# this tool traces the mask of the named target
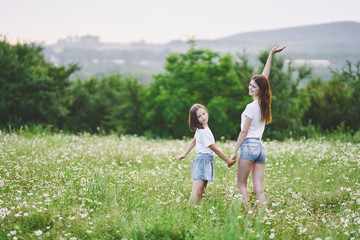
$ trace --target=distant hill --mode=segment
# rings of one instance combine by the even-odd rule
[[[221,51],[231,51],[231,49],[236,49],[240,50],[244,48],[249,52],[262,51],[265,47],[270,47],[276,43],[287,46],[286,54],[296,58],[315,59],[327,59],[334,63],[339,63],[343,62],[344,58],[349,58],[349,60],[360,60],[360,23],[356,22],[338,22],[336,23],[332,23],[298,27],[270,31],[254,32],[246,33],[234,35],[226,38],[219,39],[210,44],[214,45],[218,45]],[[225,46],[232,46],[230,48]],[[338,59],[340,56],[342,59]]]
[[[254,65],[258,64],[256,57],[260,52],[268,49],[277,43],[287,47],[284,56],[300,64],[306,63],[315,67],[317,74],[326,79],[330,76],[328,68],[339,69],[345,65],[347,59],[354,63],[360,60],[360,22],[335,22],[331,23],[272,30],[242,33],[214,40],[196,40],[196,46],[200,48],[208,48],[223,54],[230,53],[234,55],[245,52]],[[166,57],[172,52],[185,52],[189,47],[186,42],[178,40],[163,44],[149,44],[145,42],[130,43],[126,44],[100,42],[98,36],[84,36],[80,37],[70,37],[59,40],[56,44],[45,46],[44,52],[47,59],[59,65],[77,61],[83,68],[73,77],[85,79],[93,75],[100,75],[112,73],[128,73],[136,75],[142,81],[152,81],[151,75],[162,72]]]

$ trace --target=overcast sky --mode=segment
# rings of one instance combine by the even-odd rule
[[[9,41],[29,41],[44,42],[49,45],[66,36],[99,35],[102,42],[120,42],[145,41],[151,43],[164,43],[178,39],[185,40],[191,37],[198,39],[215,39],[225,37],[239,33],[263,30],[268,30],[341,21],[353,21],[360,22],[360,0],[297,0],[293,1],[285,0],[185,0],[100,0],[0,0],[0,35],[6,36]]]

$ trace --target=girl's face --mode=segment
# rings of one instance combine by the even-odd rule
[[[205,109],[201,108],[199,108],[196,112],[197,119],[200,124],[204,127],[206,127],[208,122],[208,115]]]
[[[253,80],[251,80],[249,86],[249,95],[254,96],[259,96],[260,92],[260,89],[256,82]]]

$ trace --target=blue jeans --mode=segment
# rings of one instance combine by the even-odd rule
[[[256,163],[265,163],[266,159],[266,153],[265,148],[260,139],[256,138],[246,138],[242,144],[240,148],[240,158],[250,160]]]
[[[213,159],[213,154],[203,153],[198,153],[196,157],[194,159],[191,166],[191,176],[193,180],[206,180],[211,182],[214,181]]]

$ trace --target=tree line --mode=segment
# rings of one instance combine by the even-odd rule
[[[250,65],[247,56],[239,54],[237,60],[229,54],[223,55],[208,49],[197,49],[194,41],[189,41],[189,50],[184,53],[170,53],[166,59],[165,72],[153,76],[154,81],[147,84],[140,84],[136,78],[118,74],[99,78],[95,77],[85,80],[69,80],[70,75],[81,68],[75,63],[65,66],[57,66],[45,60],[42,47],[33,44],[19,43],[12,45],[5,38],[0,41],[0,128],[5,129],[19,129],[25,126],[44,126],[54,131],[101,133],[136,134],[156,138],[180,138],[193,135],[188,130],[187,118],[190,106],[195,103],[204,104],[208,109],[210,116],[209,124],[216,138],[224,137],[228,139],[235,139],[240,129],[240,114],[252,100],[248,93],[248,85],[252,76],[262,70]],[[325,80],[312,77],[312,69],[306,66],[296,67],[290,63],[285,66],[283,56],[278,55],[274,58],[269,79],[272,91],[272,108],[273,120],[264,133],[264,138],[277,139],[292,137],[306,136],[312,131],[332,131],[341,126],[352,132],[359,131],[360,107],[360,61],[354,65],[349,62],[340,70],[332,70],[332,79]],[[263,51],[258,57],[262,67],[266,61],[268,51]],[[304,88],[300,88],[299,84],[306,79],[308,82]]]

